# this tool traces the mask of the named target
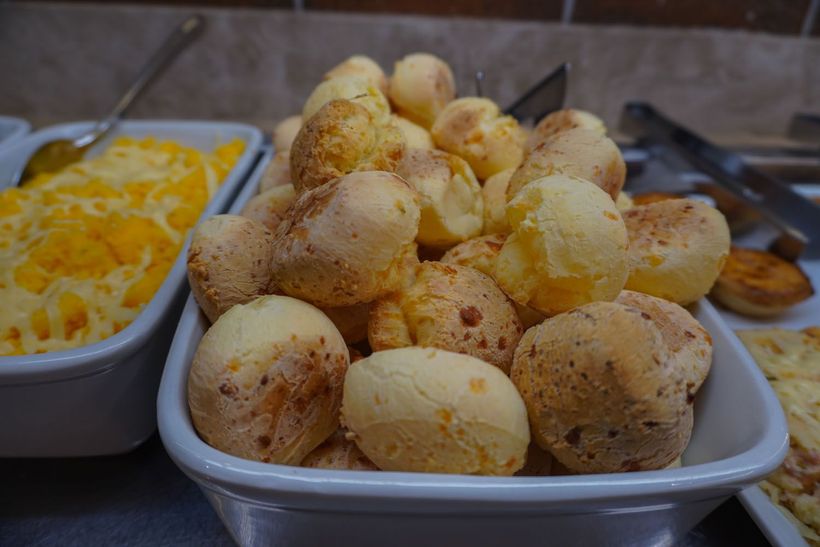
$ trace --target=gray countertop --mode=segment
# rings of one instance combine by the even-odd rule
[[[212,546],[233,545],[232,540],[196,485],[183,474],[168,457],[158,437],[154,436],[134,452],[122,456],[72,459],[16,459],[0,460],[3,479],[0,488],[0,546],[89,546],[106,545],[129,546]],[[684,547],[735,546],[755,547],[769,545],[737,500],[733,498],[719,507],[677,544]]]

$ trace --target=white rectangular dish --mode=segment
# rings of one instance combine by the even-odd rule
[[[28,134],[31,128],[30,124],[25,120],[17,117],[5,116],[0,116],[0,148],[4,148],[16,142],[27,134]]]
[[[695,428],[680,469],[622,474],[550,477],[489,477],[408,473],[322,470],[267,464],[236,458],[210,447],[197,436],[188,412],[186,383],[191,359],[209,323],[189,296],[168,357],[158,397],[159,430],[169,455],[199,486],[236,541],[242,545],[286,545],[290,547],[328,544],[365,546],[436,545],[459,546],[549,544],[560,545],[670,545],[722,502],[774,470],[783,458],[788,445],[785,419],[773,391],[742,345],[708,302],[701,302],[694,313],[714,339],[714,367],[695,401]],[[254,193],[248,186],[234,204],[235,211]]]
[[[159,378],[187,290],[185,266],[186,242],[165,280],[155,295],[133,322],[120,332],[100,342],[70,350],[30,355],[0,357],[0,413],[4,418],[0,424],[0,457],[56,457],[101,455],[127,452],[137,446],[153,433],[156,427],[155,402]],[[109,139],[97,146],[97,151],[118,135],[171,139],[207,151],[236,137],[246,142],[245,150],[203,213],[204,218],[225,211],[248,178],[249,171],[258,163],[262,139],[262,133],[252,126],[232,123],[187,121],[125,121],[118,125]],[[33,133],[0,151],[0,187],[6,185],[40,144],[58,138],[75,137],[91,127],[91,123],[84,122],[53,126]],[[261,165],[254,174],[261,176]]]

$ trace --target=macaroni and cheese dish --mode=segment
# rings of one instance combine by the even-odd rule
[[[101,154],[52,173],[40,175],[24,187],[0,190],[0,301],[5,306],[0,318],[0,355],[30,354],[61,350],[97,342],[125,328],[151,299],[172,266],[188,232],[244,150],[244,143],[238,139],[218,147],[210,154],[167,140],[118,138]]]

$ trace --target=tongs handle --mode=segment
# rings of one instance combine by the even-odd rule
[[[754,208],[788,236],[792,243],[786,251],[792,259],[799,255],[808,259],[820,259],[820,207],[792,190],[788,185],[748,165],[739,154],[720,148],[663,115],[648,103],[630,102],[625,105],[623,129],[633,135],[664,145],[680,155],[699,170],[713,178],[717,183]]]
[[[505,114],[511,115],[523,123],[536,123],[546,115],[563,107],[566,91],[568,75],[571,65],[566,62],[561,64],[521,96],[511,105],[504,110]]]

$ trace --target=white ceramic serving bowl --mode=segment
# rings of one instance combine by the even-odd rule
[[[31,126],[26,120],[17,117],[7,116],[0,116],[0,149],[7,147],[16,142],[29,133]]]
[[[159,430],[166,449],[180,468],[198,484],[235,540],[242,545],[286,545],[290,547],[324,545],[386,546],[421,545],[465,546],[530,545],[670,545],[722,502],[774,470],[783,458],[788,445],[785,420],[774,393],[741,344],[706,300],[695,307],[695,314],[714,339],[713,369],[695,400],[695,428],[681,468],[658,471],[600,475],[508,478],[410,473],[321,470],[260,463],[237,458],[210,447],[197,436],[188,411],[186,385],[191,359],[209,323],[189,296],[168,357],[158,397]],[[231,208],[236,211],[255,193],[247,186]]]
[[[0,453],[0,457],[55,457],[100,455],[127,452],[148,438],[156,428],[155,400],[161,372],[187,290],[185,263],[187,242],[158,292],[134,321],[119,333],[100,342],[70,350],[30,355],[0,357]],[[247,180],[251,169],[258,164],[262,141],[261,131],[249,125],[219,122],[179,121],[126,121],[120,123],[109,138],[90,151],[92,155],[118,135],[171,139],[206,151],[238,137],[246,142],[245,151],[203,213],[203,218],[225,211]],[[9,183],[13,174],[22,168],[31,153],[43,143],[54,139],[75,137],[92,127],[90,121],[53,126],[37,131],[0,150],[0,189]]]

